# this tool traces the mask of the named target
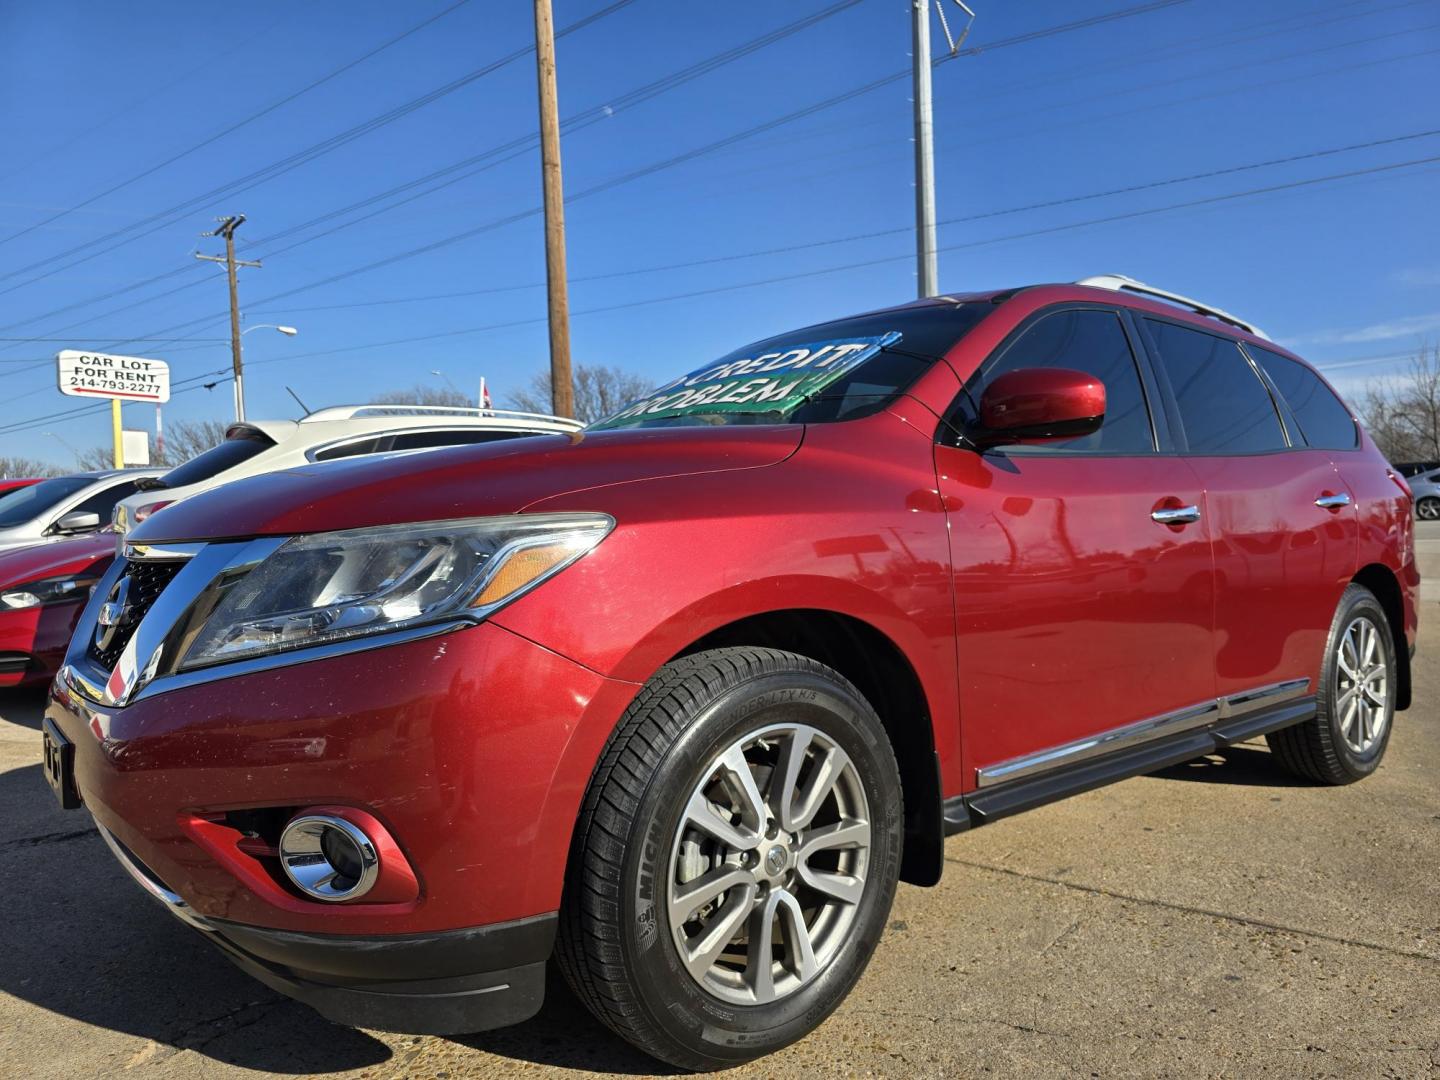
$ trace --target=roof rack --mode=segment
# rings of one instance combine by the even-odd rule
[[[1120,291],[1126,291],[1158,298],[1187,307],[1198,313],[1216,318],[1265,340],[1271,340],[1269,336],[1257,327],[1221,309],[1179,294],[1151,286],[1123,275],[1100,275],[1084,278],[1074,283],[1078,285]]]
[[[365,405],[328,407],[309,413],[303,418],[303,422],[354,419],[370,417],[427,416],[460,416],[474,418],[492,418],[510,420],[533,420],[559,424],[579,429],[584,425],[577,421],[552,415],[492,408],[483,409],[473,407],[416,405],[400,403],[373,403]]]

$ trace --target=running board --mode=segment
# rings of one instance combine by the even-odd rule
[[[970,794],[946,798],[942,809],[947,836],[1134,776],[1143,775],[1200,757],[1223,747],[1308,720],[1316,714],[1316,697],[1306,696],[1231,718],[1204,729],[1182,732],[1034,776],[978,789]]]

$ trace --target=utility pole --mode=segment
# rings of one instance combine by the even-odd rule
[[[932,67],[930,39],[930,0],[911,0],[916,209],[917,291],[921,299],[939,294],[935,200],[932,93]],[[952,36],[944,11],[945,0],[934,0],[953,59],[971,29],[968,22],[958,40]],[[962,0],[954,0],[973,23],[974,13]]]
[[[536,59],[539,94],[541,147],[548,300],[549,341],[551,366],[552,412],[566,418],[574,416],[574,399],[571,366],[564,222],[564,204],[561,166],[553,19],[551,0],[535,0]]]
[[[215,219],[220,223],[216,229],[200,235],[204,237],[223,236],[227,250],[224,257],[196,254],[196,259],[225,264],[227,269],[229,292],[235,415],[236,421],[243,421],[245,417],[243,382],[243,366],[237,279],[237,266],[261,268],[260,261],[235,260],[234,231],[247,220],[244,214]]]

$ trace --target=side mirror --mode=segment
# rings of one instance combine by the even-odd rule
[[[81,512],[77,511],[63,515],[52,526],[50,531],[59,534],[81,533],[98,530],[100,524],[100,519],[98,514],[91,512]]]
[[[1051,441],[1080,437],[1097,431],[1103,423],[1106,406],[1106,391],[1099,378],[1072,369],[1056,368],[1026,368],[1002,374],[987,386],[981,397],[978,426],[967,433],[968,440],[979,447]]]

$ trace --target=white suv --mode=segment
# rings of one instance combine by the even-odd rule
[[[577,421],[542,414],[454,407],[375,404],[326,408],[298,420],[246,420],[230,425],[221,443],[158,477],[141,483],[141,490],[115,507],[114,524],[121,534],[154,512],[177,501],[243,477],[314,463],[369,454],[479,443],[534,435],[576,432],[584,426]]]

